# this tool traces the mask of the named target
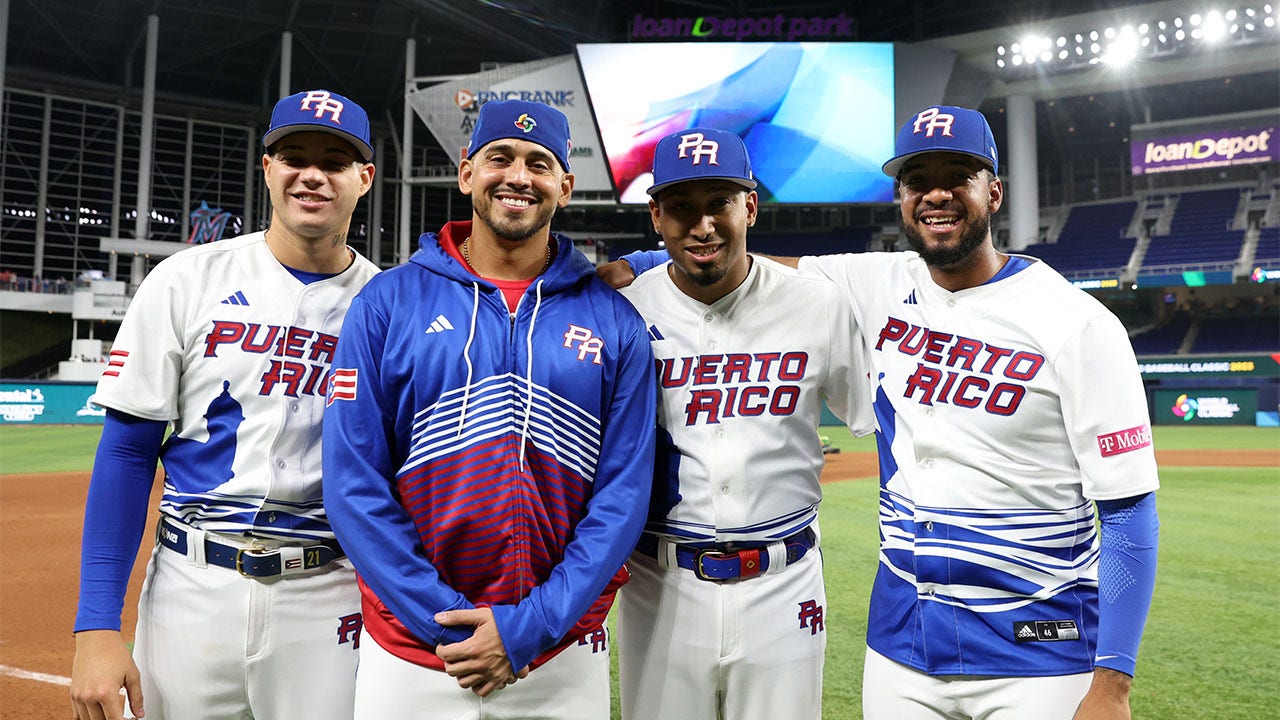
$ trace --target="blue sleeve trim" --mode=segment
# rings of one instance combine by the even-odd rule
[[[149,503],[161,446],[168,422],[144,419],[108,408],[101,439],[98,445],[86,501],[82,543],[80,591],[74,631],[104,629],[119,630],[125,594],[130,574],[144,534]]]
[[[1119,500],[1097,502],[1101,524],[1101,552],[1099,572],[1099,624],[1096,666],[1109,668],[1132,676],[1135,672],[1137,655],[1155,584],[1159,525],[1154,492]]]
[[[624,255],[619,258],[629,264],[637,276],[667,262],[670,258],[667,250],[658,250],[646,251],[640,250]]]

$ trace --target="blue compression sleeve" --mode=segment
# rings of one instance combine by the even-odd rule
[[[119,630],[127,583],[144,533],[151,489],[167,422],[144,419],[108,409],[101,439],[97,449],[86,502],[81,561],[80,593],[74,631],[102,629]]]
[[[671,258],[666,250],[658,250],[646,251],[640,250],[624,255],[619,258],[630,265],[637,276],[666,262]]]
[[[1101,523],[1101,550],[1099,574],[1099,624],[1096,666],[1109,668],[1133,676],[1136,665],[1136,659],[1154,588],[1157,562],[1158,530],[1159,526],[1154,492],[1119,500],[1097,502]]]

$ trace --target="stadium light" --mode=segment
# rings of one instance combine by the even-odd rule
[[[1039,74],[1077,70],[1104,62],[1109,65],[1119,66],[1139,58],[1156,59],[1197,52],[1225,45],[1243,45],[1280,42],[1275,3],[1267,2],[1259,6],[1246,2],[1237,2],[1225,8],[1213,8],[1187,14],[1171,14],[1161,17],[1131,18],[1126,22],[1104,27],[1067,29],[1043,28],[1031,33],[1024,33],[1016,42],[997,44],[991,61],[1001,73],[1014,75]]]

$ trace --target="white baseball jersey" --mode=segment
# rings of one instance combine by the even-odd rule
[[[824,461],[816,428],[821,418],[821,399],[860,436],[874,428],[864,351],[859,347],[861,336],[838,289],[826,280],[756,256],[744,284],[709,306],[682,293],[663,268],[642,275],[622,291],[650,325],[651,344],[658,369],[658,422],[675,446],[679,469],[670,476],[666,502],[681,498],[665,517],[650,517],[646,530],[679,542],[765,542],[789,537],[814,522],[821,497],[819,478]],[[652,506],[659,506],[664,488],[655,485]]]
[[[766,572],[742,581],[708,582],[688,569],[634,552],[631,580],[619,593],[620,706],[625,720],[694,720],[720,715],[741,720],[817,720],[821,715],[821,681],[826,643],[821,555],[817,549],[785,563],[780,541],[811,527],[816,537],[823,456],[817,430],[823,400],[861,436],[873,428],[866,358],[858,328],[838,287],[826,280],[753,255],[751,269],[742,285],[709,306],[678,290],[665,267],[642,275],[623,292],[648,322],[658,379],[659,450],[647,532],[677,543],[771,543]],[[659,542],[660,556],[673,547]]]
[[[185,250],[159,263],[139,287],[119,331],[92,402],[146,419],[173,421],[173,433],[161,451],[166,477],[161,512],[205,531],[299,540],[332,538],[321,500],[321,423],[330,366],[339,331],[351,300],[378,268],[360,255],[342,274],[306,285],[297,280],[273,255],[259,232]]]
[[[868,341],[878,387],[876,405],[881,471],[880,518],[880,565],[872,595],[867,645],[892,660],[931,674],[1000,675],[1059,675],[1091,671],[1097,635],[1098,545],[1093,501],[1142,495],[1158,488],[1146,398],[1131,346],[1121,323],[1102,305],[1040,261],[1017,257],[992,283],[952,293],[933,283],[925,264],[914,252],[834,255],[803,258],[800,267],[820,272],[843,286]]]

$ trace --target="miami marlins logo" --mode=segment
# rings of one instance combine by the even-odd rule
[[[531,132],[537,125],[536,121],[526,113],[524,113],[514,121],[515,126],[525,133]]]
[[[930,108],[917,114],[913,127],[913,134],[919,134],[922,130],[921,126],[924,125],[925,137],[933,137],[934,130],[940,130],[942,136],[952,137],[951,126],[955,119],[954,115],[940,112],[938,108]]]
[[[332,121],[336,124],[340,124],[340,116],[344,108],[343,103],[332,98],[331,94],[326,91],[309,91],[302,100],[300,110],[312,110],[311,104],[316,102],[314,118],[321,118],[325,112],[330,112]]]
[[[704,156],[710,165],[718,165],[718,156],[719,142],[711,140],[706,140],[702,133],[691,133],[681,136],[678,148],[679,153],[678,157],[682,159],[692,157],[692,165],[699,165]]]

